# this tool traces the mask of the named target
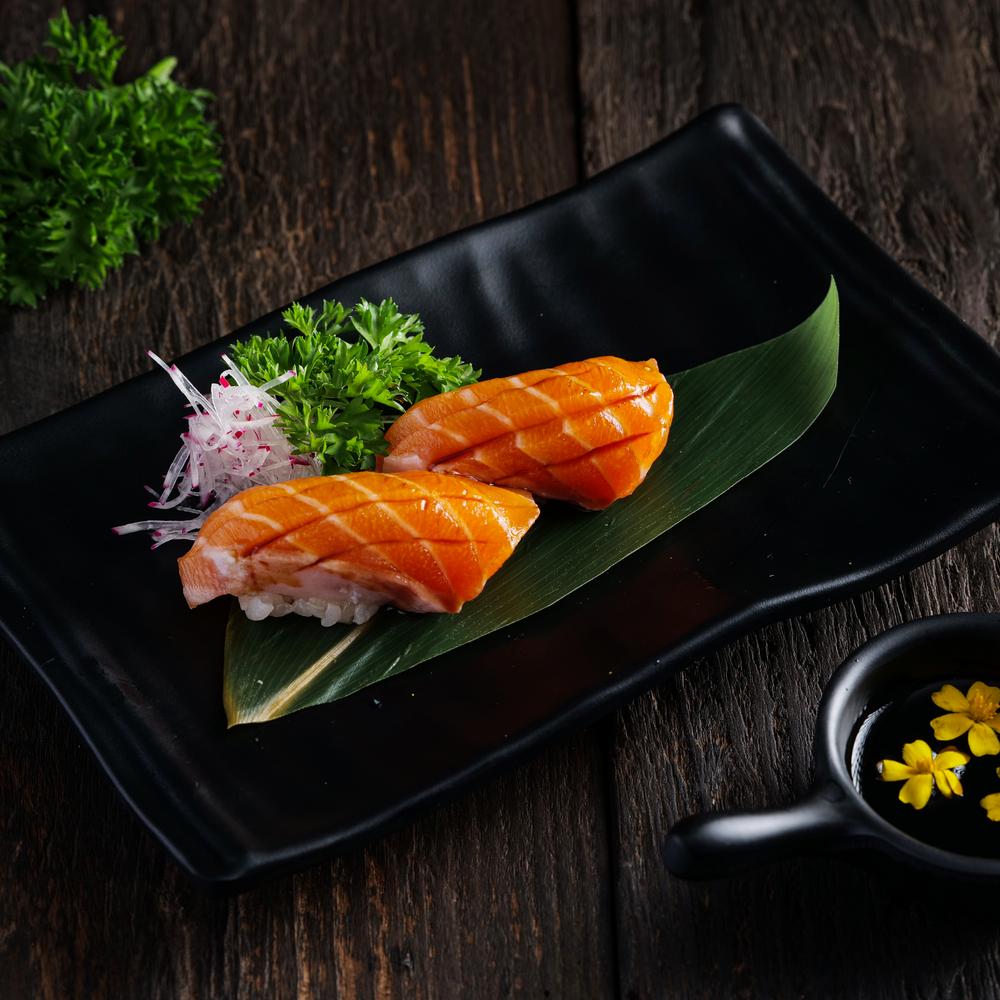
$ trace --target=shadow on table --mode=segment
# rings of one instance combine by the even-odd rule
[[[729,881],[690,884],[670,877],[664,884],[664,911],[684,916],[684,926],[667,935],[676,951],[659,957],[673,972],[677,996],[700,995],[698,983],[729,981],[733,995],[782,997],[791,995],[863,997],[953,995],[957,977],[973,973],[975,964],[988,962],[1000,927],[1000,910],[993,904],[992,893],[968,883],[932,883],[924,874],[890,864],[878,855],[856,855],[788,862]]]

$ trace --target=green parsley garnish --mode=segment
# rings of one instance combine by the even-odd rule
[[[281,427],[297,455],[314,454],[327,475],[375,468],[375,457],[388,451],[383,432],[401,412],[422,399],[475,382],[481,373],[458,357],[437,358],[423,338],[424,326],[417,314],[401,314],[391,298],[376,305],[363,299],[351,311],[333,299],[325,301],[321,311],[295,303],[282,313],[283,321],[298,334],[291,338],[255,336],[233,345],[232,354],[241,372],[258,387],[294,370],[295,376],[269,390],[280,402]]]
[[[220,180],[219,139],[215,128],[203,118],[208,92],[183,88],[169,79],[177,60],[165,58],[136,80],[118,86],[112,79],[125,46],[100,16],[74,27],[65,10],[50,22],[48,46],[55,52],[52,61],[36,57],[15,65],[0,64],[0,302],[33,306],[63,280],[98,288],[110,270],[121,265],[125,255],[138,252],[139,241],[156,239],[162,228],[177,220],[190,221]]]

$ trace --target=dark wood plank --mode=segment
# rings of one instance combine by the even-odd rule
[[[672,996],[803,996],[912,997],[994,995],[1000,990],[1000,937],[991,922],[973,928],[953,947],[931,947],[951,917],[939,903],[922,903],[875,876],[838,861],[794,862],[727,883],[690,886],[665,874],[659,853],[667,828],[680,817],[703,808],[753,807],[790,801],[807,787],[811,773],[810,740],[818,697],[829,674],[852,648],[893,623],[947,610],[997,610],[1000,536],[993,527],[898,581],[835,607],[767,629],[690,668],[618,715],[612,766],[621,996],[633,999]],[[997,343],[996,294],[1000,246],[1000,150],[994,125],[1000,102],[998,6],[909,0],[851,4],[765,0],[712,4],[659,3],[652,0],[582,0],[580,7],[580,69],[585,167],[592,173],[642,148],[712,104],[735,99],[757,113],[845,211],[972,326]]]
[[[189,349],[364,264],[568,186],[576,179],[570,23],[564,2],[497,3],[459,9],[448,3],[188,2],[96,4],[129,41],[125,70],[132,74],[169,52],[179,56],[182,79],[215,91],[214,113],[225,136],[226,183],[194,227],[174,229],[95,293],[59,293],[38,310],[4,317],[0,339],[0,430],[21,426],[147,368],[146,348],[170,355]],[[364,851],[231,900],[209,900],[193,890],[127,812],[43,686],[4,648],[0,709],[0,996],[19,997],[593,996],[608,995],[613,981],[602,761],[597,736],[585,735],[559,746],[528,767]],[[38,44],[50,4],[15,0],[4,5],[0,55],[12,60]]]

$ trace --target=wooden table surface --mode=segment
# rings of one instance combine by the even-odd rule
[[[366,849],[232,899],[210,899],[192,888],[123,804],[43,684],[4,646],[0,682],[0,997],[665,997],[965,997],[1000,993],[1000,932],[994,919],[965,919],[968,889],[951,904],[926,901],[842,860],[786,863],[730,882],[688,885],[666,874],[659,855],[665,832],[679,817],[706,807],[749,807],[792,800],[810,782],[810,733],[820,692],[834,667],[859,642],[900,621],[947,610],[997,610],[998,534],[993,527],[891,585],[764,630],[693,666],[599,725],[549,747],[532,762]],[[148,368],[145,349],[176,356],[363,265],[563,189],[643,148],[715,103],[737,100],[756,112],[842,209],[970,325],[995,341],[1000,250],[1000,3],[994,2],[783,0],[492,0],[478,3],[191,0],[169,3],[107,1],[69,9],[105,13],[129,45],[123,69],[131,76],[166,54],[179,56],[182,81],[211,89],[225,144],[225,184],[194,226],[174,228],[95,292],[56,293],[40,308],[0,317],[0,432],[27,424]],[[56,2],[0,0],[0,59],[20,59],[38,46]]]

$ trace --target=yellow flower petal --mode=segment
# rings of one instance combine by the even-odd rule
[[[890,782],[901,781],[913,776],[917,773],[913,768],[899,762],[890,760],[882,760],[882,780]]]
[[[990,727],[982,723],[975,723],[969,731],[969,745],[973,754],[977,757],[1000,754],[1000,739]]]
[[[972,684],[967,693],[967,700],[971,703],[972,699],[977,697],[986,702],[988,707],[995,711],[1000,704],[1000,687],[995,687],[987,685],[981,681],[977,681]]]
[[[1000,716],[985,721],[985,724],[989,725],[993,730],[1000,732]]]
[[[939,792],[946,798],[950,798],[952,794],[951,788],[949,786],[945,775],[952,772],[936,771],[933,776]]]
[[[960,779],[951,770],[947,770],[942,772],[951,792],[959,797],[963,796],[963,788]]]
[[[988,810],[987,814],[987,818],[995,822],[1000,822],[1000,806]]]
[[[972,720],[966,715],[957,713],[953,713],[933,718],[930,723],[936,738],[943,741],[955,739],[965,733],[973,724]]]
[[[969,700],[954,685],[946,684],[931,696],[934,704],[948,712],[964,712],[969,710]]]
[[[987,810],[989,820],[1000,821],[1000,793],[994,793],[983,797],[980,801],[980,806]]]
[[[935,769],[950,769],[967,764],[970,758],[967,754],[952,748],[941,750],[934,759],[934,763]]]
[[[930,747],[924,740],[918,740],[904,745],[902,751],[903,761],[912,767],[916,767],[918,763],[931,761],[932,757],[932,752]]]
[[[931,774],[919,774],[906,781],[899,794],[899,800],[904,803],[912,805],[917,810],[924,808],[930,797],[934,782]]]

